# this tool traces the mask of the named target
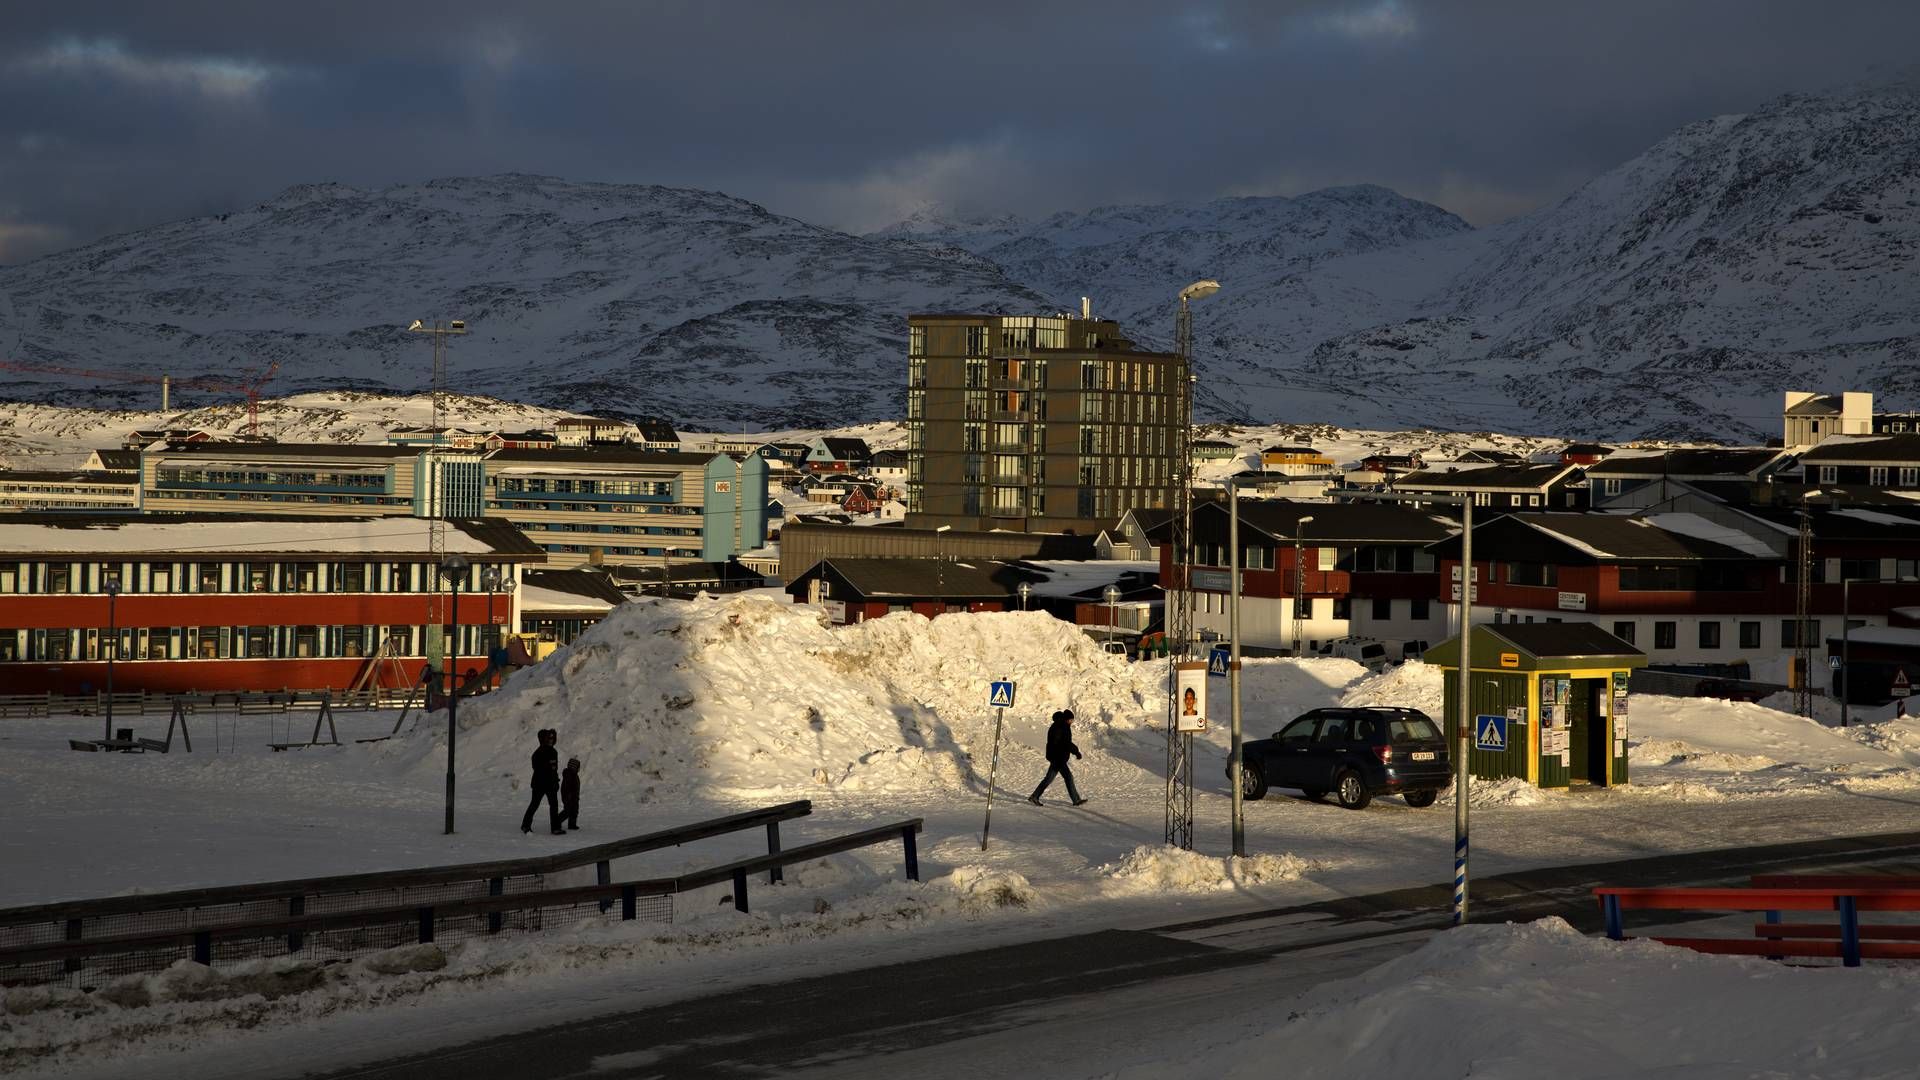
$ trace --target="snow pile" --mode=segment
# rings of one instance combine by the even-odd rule
[[[1108,656],[1076,628],[1042,613],[952,614],[933,620],[905,613],[850,627],[829,627],[816,607],[737,596],[689,601],[652,600],[623,605],[572,645],[462,708],[461,760],[469,768],[515,785],[522,780],[539,728],[558,728],[562,756],[579,756],[594,794],[652,801],[696,793],[740,797],[836,790],[911,794],[982,791],[995,726],[985,698],[990,679],[1011,678],[1019,684],[1017,704],[1008,713],[1000,766],[1029,770],[1038,758],[1053,709],[1074,708],[1076,739],[1085,750],[1152,737],[1161,669]],[[436,769],[438,726],[425,724],[390,752],[414,756],[417,769]]]
[[[505,984],[535,996],[569,985],[591,968],[649,969],[844,937],[855,953],[863,941],[981,917],[1015,918],[1040,900],[1024,876],[1004,870],[967,867],[925,883],[881,879],[854,859],[836,857],[788,867],[786,888],[757,893],[752,914],[739,913],[728,904],[684,903],[702,914],[667,925],[621,921],[617,911],[571,927],[537,934],[506,934],[451,943],[401,946],[342,963],[285,956],[211,967],[184,960],[156,973],[125,976],[91,992],[60,986],[17,987],[0,996],[0,1070],[99,1064],[113,1055],[189,1049],[231,1031],[310,1024],[328,1015],[417,1002],[436,994],[463,993]]]
[[[1167,845],[1140,845],[1117,862],[1100,868],[1100,873],[1110,879],[1107,895],[1157,895],[1172,892],[1209,892],[1296,880],[1325,865],[1289,854],[1242,857],[1213,857]]]
[[[1202,1077],[1212,1080],[1263,1080],[1276,1074],[1274,1062],[1286,1062],[1286,1075],[1324,1077],[1553,1077],[1557,1080],[1598,1080],[1651,1075],[1709,1080],[1755,1077],[1901,1077],[1913,1075],[1915,997],[1920,994],[1920,968],[1879,967],[1862,970],[1791,967],[1760,959],[1708,956],[1644,941],[1616,942],[1584,936],[1557,918],[1521,925],[1474,925],[1442,932],[1416,952],[1305,996],[1262,1004],[1182,1034],[1178,1048],[1105,1074],[1127,1080]]]
[[[1491,807],[1516,807],[1541,805],[1554,797],[1545,790],[1520,777],[1510,777],[1498,780],[1474,779],[1470,786],[1469,805],[1474,808]]]
[[[1341,696],[1340,704],[1345,706],[1384,705],[1414,708],[1424,712],[1439,723],[1444,717],[1444,682],[1442,670],[1414,659],[1375,674],[1370,674],[1352,683]]]

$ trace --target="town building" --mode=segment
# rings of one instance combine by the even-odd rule
[[[1171,507],[1189,464],[1183,443],[1190,378],[1183,357],[1136,350],[1113,321],[1089,318],[979,315],[912,315],[908,328],[908,522],[921,527],[1097,534],[1130,508]]]
[[[1812,497],[1830,502],[1878,503],[1887,502],[1912,504],[1920,498],[1920,433],[1879,435],[1833,435],[1797,456],[1798,471],[1782,470],[1778,479],[1779,501],[1795,506]]]
[[[387,430],[386,441],[389,445],[412,447],[443,447],[451,449],[472,450],[484,447],[489,436],[487,432],[453,427],[407,426]]]
[[[864,440],[857,438],[828,436],[815,439],[810,445],[802,467],[811,472],[839,474],[859,472],[865,468],[872,456],[870,449]]]
[[[895,492],[904,492],[908,474],[908,457],[905,450],[888,449],[874,452],[867,464],[865,473],[881,485]]]
[[[1457,465],[1410,473],[1390,482],[1393,491],[1412,494],[1429,493],[1472,498],[1475,507],[1496,510],[1552,509],[1585,509],[1588,505],[1587,483],[1580,467],[1556,462],[1513,465]]]
[[[531,638],[534,646],[529,652],[532,659],[541,660],[554,648],[569,644],[627,600],[626,595],[605,575],[587,570],[542,570],[528,570],[522,575],[518,598],[517,631]]]
[[[539,450],[552,449],[558,446],[557,434],[550,431],[528,430],[510,432],[498,431],[488,434],[483,444],[486,449],[491,451],[504,450]]]
[[[429,517],[436,503],[444,517],[500,516],[513,522],[546,551],[557,569],[589,564],[721,560],[765,544],[768,511],[765,460],[758,457],[656,453],[629,447],[575,447],[546,450],[438,451],[391,445],[202,443],[147,451],[142,462],[141,504],[147,512],[262,513],[356,516],[372,513]]]
[[[945,613],[1018,610],[1018,584],[1046,581],[1046,577],[1011,561],[972,559],[965,560],[873,557],[836,557],[820,561],[784,586],[795,601],[823,605],[833,623],[848,625],[898,612],[910,611],[930,617]]]
[[[1868,392],[1844,392],[1838,395],[1799,391],[1785,391],[1782,418],[1784,447],[1801,448],[1816,446],[1833,435],[1860,435],[1873,433],[1873,395]]]
[[[546,557],[510,524],[494,518],[447,522],[444,551],[465,558],[470,566],[456,615],[423,519],[267,515],[236,513],[176,515],[30,515],[0,519],[0,681],[15,692],[83,693],[106,688],[107,657],[114,656],[114,689],[164,692],[347,688],[382,650],[400,663],[379,666],[380,686],[412,685],[427,661],[455,641],[452,668],[484,667],[504,628],[516,624],[521,573]]]
[[[140,504],[140,487],[137,473],[94,470],[0,470],[0,514],[20,513],[119,510],[137,510]]]
[[[122,439],[122,448],[131,451],[138,451],[157,444],[181,442],[192,443],[212,441],[214,437],[211,432],[201,429],[140,429],[131,432]]]
[[[586,417],[560,419],[555,425],[555,434],[558,445],[562,447],[582,447],[596,443],[627,443],[637,432],[636,426],[626,421]]]
[[[1560,451],[1558,459],[1562,465],[1591,466],[1602,461],[1613,453],[1613,449],[1602,444],[1589,442],[1570,443]]]
[[[1664,491],[1679,483],[1734,504],[1769,502],[1773,476],[1792,461],[1792,453],[1781,448],[1693,448],[1685,449],[1623,449],[1584,469],[1594,507],[1620,506],[1623,496],[1639,496],[1649,487]]]
[[[1297,501],[1243,501],[1239,506],[1242,555],[1242,646],[1265,650],[1290,651],[1297,636],[1305,651],[1316,651],[1333,639],[1361,635],[1390,643],[1390,653],[1397,658],[1408,642],[1435,642],[1448,634],[1447,609],[1438,601],[1441,577],[1430,545],[1458,531],[1456,523],[1433,511],[1382,503],[1316,503]],[[1190,574],[1195,631],[1230,636],[1230,509],[1210,502],[1194,509],[1194,564]],[[1167,604],[1181,604],[1183,591],[1169,544],[1160,547],[1160,576],[1168,591]]]
[[[1197,462],[1229,460],[1235,457],[1239,451],[1235,443],[1222,440],[1199,439],[1190,441],[1190,449],[1193,460]]]

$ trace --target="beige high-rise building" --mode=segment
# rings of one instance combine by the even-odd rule
[[[1112,525],[1128,509],[1172,507],[1182,476],[1181,428],[1187,416],[1188,367],[1178,355],[1136,351],[1113,321],[1089,318],[953,314],[910,316],[908,355],[908,527],[1091,533]]]

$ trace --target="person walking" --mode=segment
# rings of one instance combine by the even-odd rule
[[[560,780],[560,792],[561,806],[560,821],[570,830],[577,830],[579,826],[578,821],[580,790],[580,762],[578,758],[570,758]]]
[[[1070,708],[1054,712],[1048,733],[1045,754],[1049,767],[1041,782],[1027,800],[1037,806],[1042,805],[1041,796],[1057,775],[1063,778],[1072,805],[1078,806],[1088,801],[1079,796],[1068,761],[1069,757],[1077,759],[1083,757],[1072,739],[1071,726],[1074,715]]]
[[[557,730],[549,728],[538,731],[539,746],[530,757],[533,773],[531,784],[531,798],[523,817],[522,833],[531,833],[534,813],[543,797],[547,803],[552,834],[564,835],[565,831],[561,826],[557,800],[560,783],[557,748]]]

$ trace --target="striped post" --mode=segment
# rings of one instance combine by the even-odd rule
[[[1453,892],[1453,910],[1452,925],[1458,926],[1465,923],[1467,915],[1467,882],[1468,836],[1463,830],[1456,838],[1455,866]]]

